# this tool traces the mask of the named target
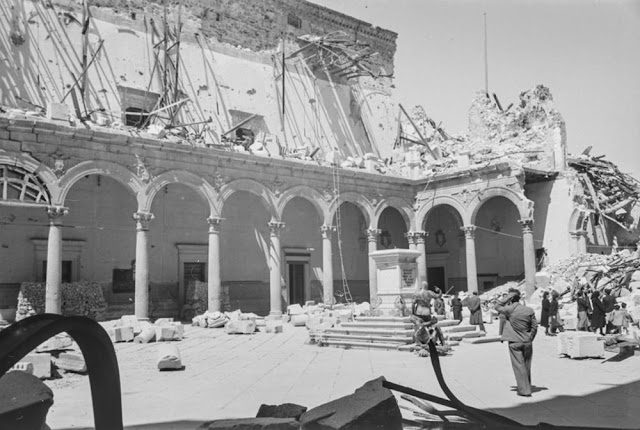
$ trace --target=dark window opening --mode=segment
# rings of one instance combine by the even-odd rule
[[[289,12],[287,20],[288,24],[298,29],[300,29],[302,25],[302,21],[301,18],[300,18],[295,15]]]
[[[72,283],[72,261],[68,260],[64,260],[62,263],[62,270],[61,283]],[[45,259],[43,262],[43,276],[46,281],[47,266],[47,262]]]
[[[254,143],[255,136],[254,132],[250,129],[244,128],[239,128],[235,130],[236,138],[236,142],[241,145],[246,149]]]
[[[113,269],[112,276],[112,290],[114,293],[131,292],[135,292],[134,269]]]
[[[146,123],[149,117],[149,113],[141,108],[130,107],[125,110],[125,125],[130,126],[136,127],[140,128],[144,123]]]

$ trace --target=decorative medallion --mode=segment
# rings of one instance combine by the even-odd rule
[[[55,151],[47,155],[47,159],[46,159],[44,164],[51,168],[56,176],[58,178],[62,177],[66,172],[72,166],[69,160],[71,160],[71,156],[65,155],[61,149],[58,146]]]
[[[134,154],[136,159],[136,164],[132,167],[134,167],[134,172],[136,175],[142,182],[147,183],[153,178],[151,174],[145,163],[145,159],[141,157],[137,154]]]

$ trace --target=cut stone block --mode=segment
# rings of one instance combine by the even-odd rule
[[[164,325],[155,327],[155,337],[157,342],[165,341],[182,340],[183,336],[184,328],[181,323],[172,323]]]
[[[306,328],[310,330],[315,330],[318,325],[322,323],[323,319],[324,318],[320,315],[311,315],[305,324]]]
[[[218,420],[205,423],[198,427],[198,430],[299,430],[299,422],[292,418],[281,418],[261,417],[259,418],[251,418],[229,419]]]
[[[81,354],[69,353],[62,353],[55,361],[55,365],[60,369],[78,373],[85,373],[87,370],[86,364],[84,358]]]
[[[36,348],[36,352],[40,353],[43,352],[56,351],[68,349],[72,346],[73,341],[71,337],[65,334],[61,336],[59,335],[49,339],[45,342],[40,345]]]
[[[156,328],[154,327],[146,327],[141,333],[134,337],[134,343],[146,343],[151,342],[155,339],[156,333]]]
[[[352,394],[321,405],[306,412],[300,418],[301,430],[322,429],[377,429],[402,430],[402,416],[396,400],[392,392],[388,389],[383,387],[382,383],[386,378],[380,377],[366,383]]]
[[[175,322],[174,321],[174,319],[172,318],[160,318],[156,320],[154,324],[157,326]]]
[[[295,304],[287,306],[287,313],[290,315],[296,315],[303,314],[304,312],[303,308],[298,304]]]
[[[226,317],[223,317],[215,320],[209,319],[207,321],[207,328],[217,328],[222,327],[226,324],[228,320]]]
[[[604,342],[599,340],[597,334],[586,332],[563,332],[558,334],[557,340],[558,354],[565,354],[572,358],[599,357],[604,357]]]
[[[268,321],[265,326],[265,332],[268,333],[283,333],[283,325],[281,321]]]
[[[114,327],[107,330],[107,332],[114,343],[119,342],[128,342],[134,340],[134,335],[133,328],[129,326],[125,327]]]
[[[266,322],[265,318],[258,318],[255,320],[257,328],[258,327],[264,327],[266,326]]]
[[[135,315],[127,315],[121,317],[121,326],[129,326],[133,328],[134,335],[137,335],[141,333],[142,329],[140,323]]]
[[[256,323],[252,320],[231,320],[225,325],[225,329],[228,334],[253,334],[256,330]]]
[[[182,365],[181,356],[178,348],[175,344],[167,343],[168,344],[163,344],[158,348],[157,365],[159,370],[169,370],[182,369]]]
[[[8,371],[20,371],[32,374],[33,374],[34,367],[33,369],[33,363],[27,362],[18,362]]]
[[[294,326],[305,326],[310,317],[306,314],[295,314],[297,315],[292,315],[291,320],[291,324]]]
[[[0,380],[0,429],[45,429],[46,414],[53,403],[53,391],[34,376],[24,372],[7,372]]]
[[[66,104],[62,103],[49,102],[47,105],[47,119],[59,120],[68,121],[69,119],[69,109]]]
[[[27,363],[31,363],[33,366],[33,375],[39,378],[44,379],[51,377],[51,354],[47,353],[34,353],[26,355],[20,362]]]
[[[293,418],[299,420],[302,414],[303,414],[307,411],[307,407],[295,404],[289,403],[286,403],[278,405],[269,405],[263,404],[260,406],[256,416],[258,418],[262,417],[281,418]]]

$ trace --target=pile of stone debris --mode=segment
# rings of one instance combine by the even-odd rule
[[[320,331],[331,328],[341,323],[353,321],[354,316],[364,315],[370,313],[371,307],[368,302],[363,302],[359,304],[336,304],[331,306],[327,306],[322,303],[318,304],[314,302],[308,302],[303,306],[296,304],[288,306],[285,320],[289,320],[293,326],[304,326],[311,331]]]
[[[105,330],[114,343],[123,342],[146,343],[156,341],[177,341],[182,340],[184,332],[184,327],[181,322],[174,321],[173,318],[159,318],[153,323],[146,321],[140,321],[135,315],[128,315],[116,320],[107,321],[99,323]]]

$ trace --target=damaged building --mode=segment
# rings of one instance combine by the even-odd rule
[[[280,315],[287,304],[311,301],[376,301],[376,269],[369,254],[378,249],[403,248],[419,250],[418,277],[449,291],[485,291],[509,281],[524,281],[531,292],[537,268],[583,252],[610,252],[612,247],[637,247],[639,183],[600,157],[567,155],[565,124],[546,86],[523,92],[516,103],[503,107],[496,96],[478,93],[469,111],[469,131],[451,135],[420,107],[407,110],[395,99],[393,77],[397,34],[303,0],[188,0],[169,5],[150,0],[40,1],[1,0],[0,53],[0,259],[0,307],[14,307],[39,291],[19,313],[60,312],[106,317],[135,313],[140,318],[181,315],[192,303],[197,283],[207,282],[207,308],[213,310],[239,309],[260,314]],[[90,289],[96,298],[72,305],[71,295]]]

